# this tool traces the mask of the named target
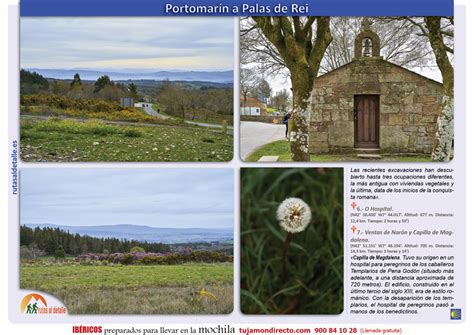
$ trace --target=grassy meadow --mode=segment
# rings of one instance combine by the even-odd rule
[[[340,314],[343,309],[343,220],[343,168],[253,168],[241,170],[241,307],[243,314]],[[308,226],[304,231],[294,234],[284,258],[282,250],[288,234],[280,226],[276,218],[276,211],[280,203],[288,197],[298,197],[308,204],[312,212],[312,218]],[[283,275],[283,262],[286,263],[286,275]]]
[[[87,162],[110,161],[156,162],[177,161],[230,161],[233,156],[233,145],[232,136],[225,135],[218,131],[201,127],[160,125],[131,125],[109,124],[96,120],[92,120],[84,122],[60,119],[56,117],[51,117],[45,120],[22,118],[20,124],[20,143],[21,157],[24,161],[33,162],[59,162],[82,161]]]
[[[63,301],[70,314],[227,314],[233,311],[233,265],[229,263],[220,263],[208,264],[192,263],[177,265],[85,265],[71,262],[59,263],[41,261],[30,263],[22,263],[20,267],[20,288],[43,291],[56,296]]]
[[[205,161],[209,162],[230,161],[233,157],[233,137],[230,133],[225,134],[223,129],[192,125],[185,122],[191,120],[202,120],[204,113],[207,119],[209,113],[218,124],[222,124],[222,120],[232,118],[232,113],[227,115],[195,110],[191,116],[186,114],[189,120],[175,116],[165,115],[165,107],[159,116],[148,115],[142,108],[122,107],[117,103],[118,99],[111,100],[91,93],[91,98],[74,98],[51,94],[46,91],[39,94],[21,94],[20,99],[20,139],[21,159],[30,162],[67,162],[76,161],[83,162],[120,161],[143,162],[196,162]],[[222,92],[206,92],[211,97]],[[172,101],[182,99],[177,96]],[[120,90],[117,86],[113,86],[115,90]],[[188,110],[189,106],[185,106],[183,110]]]

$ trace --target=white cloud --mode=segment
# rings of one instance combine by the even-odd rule
[[[183,69],[202,70],[228,70],[233,68],[233,18],[168,18],[158,17],[154,18],[142,17],[121,18],[117,17],[53,18],[48,17],[40,18],[26,17],[21,19],[21,66],[27,68],[62,68],[66,69],[79,67],[100,68],[137,68],[159,70]]]
[[[159,227],[231,228],[233,224],[233,170],[227,169],[23,169],[21,175],[21,224],[46,223],[81,226],[111,224],[138,224]]]

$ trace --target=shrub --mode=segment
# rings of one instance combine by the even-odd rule
[[[143,252],[144,254],[145,250],[145,249],[141,247],[137,246],[135,246],[131,248],[130,251],[131,253],[138,252]]]
[[[141,260],[141,264],[146,265],[160,265],[164,264],[163,259],[164,261],[164,257],[160,256],[150,256],[147,255]]]
[[[66,256],[65,251],[62,245],[59,245],[57,249],[55,250],[54,255],[55,259],[65,259]]]
[[[75,118],[98,119],[112,121],[123,121],[174,125],[178,124],[182,124],[183,120],[171,119],[164,119],[153,117],[140,110],[133,108],[123,108],[118,103],[101,100],[73,99],[62,96],[39,94],[33,94],[31,95],[22,95],[20,98],[20,109],[21,113],[29,114],[48,115],[61,115]],[[139,137],[141,134],[134,133],[129,137]]]
[[[123,136],[135,138],[137,137],[141,137],[142,136],[142,132],[136,129],[128,129],[123,132]]]
[[[100,100],[75,99],[71,99],[65,96],[59,96],[43,94],[33,94],[29,95],[21,95],[20,100],[21,105],[26,106],[41,106],[56,107],[62,109],[67,109],[86,110],[100,112],[106,112],[119,111],[123,108],[117,103],[108,101]]]
[[[20,259],[23,260],[29,260],[34,259],[33,253],[31,251],[27,246],[24,245],[20,247]]]
[[[206,263],[229,262],[233,262],[233,257],[223,254],[225,253],[206,251],[194,251],[187,253],[174,253],[162,256],[147,255],[141,259],[140,263],[144,265],[173,265],[194,262]]]
[[[120,260],[120,264],[125,265],[129,265],[133,264],[134,260],[133,254],[128,253],[128,254],[123,255]]]

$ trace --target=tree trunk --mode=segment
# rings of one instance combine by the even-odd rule
[[[441,113],[438,117],[437,124],[436,138],[431,157],[433,161],[445,162],[450,160],[452,145],[454,137],[454,103],[453,99],[454,91],[454,70],[449,60],[447,53],[447,48],[444,42],[441,27],[441,17],[431,16],[425,18],[429,41],[435,56],[436,62],[442,75],[444,93]]]
[[[310,161],[309,146],[309,127],[308,123],[309,115],[309,101],[315,75],[312,72],[307,66],[300,65],[300,66],[291,70],[291,78],[293,94],[293,111],[291,117],[293,126],[289,134],[291,157],[293,161]]]
[[[298,17],[252,17],[265,36],[275,47],[290,73],[293,95],[292,129],[290,133],[290,143],[291,157],[293,161],[310,161],[308,124],[309,100],[315,77],[317,76],[321,61],[328,46],[332,40],[329,23],[330,17],[320,17],[310,16],[305,19]],[[313,23],[316,23],[316,36],[313,37]]]
[[[293,126],[289,135],[290,139],[290,145],[291,157],[293,161],[310,161],[309,146],[309,139],[307,119],[307,111],[300,108],[301,107],[296,107],[293,111],[292,118],[292,122]]]
[[[442,111],[437,121],[437,127],[435,143],[434,148],[431,155],[432,160],[435,161],[446,162],[450,160],[453,141],[454,135],[454,127],[453,123],[454,115],[454,100],[452,96],[448,96],[444,95],[443,98]]]

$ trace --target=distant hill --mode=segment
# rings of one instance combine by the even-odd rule
[[[60,79],[72,79],[75,73],[79,73],[82,80],[95,80],[103,75],[108,75],[112,81],[141,80],[152,80],[161,81],[167,79],[171,81],[192,81],[218,83],[233,83],[233,71],[161,71],[145,73],[116,72],[76,69],[69,70],[67,69],[49,69],[29,68],[25,70],[32,72],[36,72],[47,78]]]
[[[212,89],[233,89],[233,83],[226,83],[203,81],[181,81],[173,81],[173,84],[184,88],[193,89],[199,89],[203,88]],[[165,82],[164,80],[135,79],[129,79],[127,80],[115,80],[115,82],[127,85],[132,82],[138,86],[142,91],[148,89],[154,89],[162,87]],[[83,80],[83,82],[88,82],[92,83],[95,81]]]
[[[141,225],[112,225],[82,226],[84,227],[49,224],[26,224],[24,225],[32,229],[37,227],[42,228],[48,227],[51,228],[58,228],[61,230],[80,235],[87,235],[93,237],[103,238],[112,237],[122,239],[135,240],[140,241],[168,243],[168,244],[177,243],[204,242],[233,240],[233,233],[232,229],[214,229],[192,228],[158,228]]]

